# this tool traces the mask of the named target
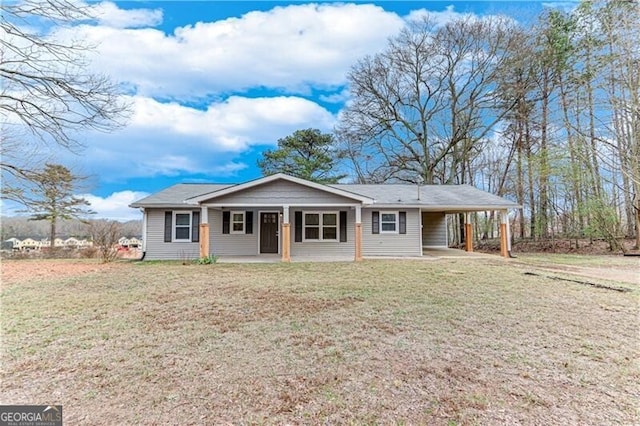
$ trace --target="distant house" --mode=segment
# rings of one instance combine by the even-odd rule
[[[73,237],[71,237],[64,240],[64,246],[65,248],[74,249],[78,247],[79,245],[79,240]]]
[[[40,250],[48,250],[51,245],[50,239],[48,238],[37,240],[33,238],[27,238],[23,240],[13,237],[12,237],[2,243],[2,249],[7,250],[21,250],[25,251]],[[65,240],[57,237],[54,241],[55,247],[60,248],[76,249],[81,248],[90,247],[93,243],[84,239],[79,239],[72,237]]]
[[[250,256],[277,255],[285,262],[297,257],[311,259],[332,256],[350,257],[356,260],[369,256],[422,256],[424,247],[448,247],[446,214],[482,211],[497,211],[501,213],[501,254],[508,257],[509,247],[507,211],[520,207],[515,203],[467,185],[422,185],[390,184],[370,185],[348,184],[324,185],[282,174],[277,174],[240,184],[178,184],[133,203],[131,207],[143,209],[143,244],[146,259],[177,259],[210,255]],[[472,241],[470,220],[467,213],[467,240]]]
[[[2,249],[5,250],[20,250],[21,248],[21,240],[18,239],[14,237],[13,237],[3,241],[2,245]]]
[[[91,247],[93,246],[93,242],[89,240],[83,239],[79,240],[78,239],[78,243],[77,248],[84,248]]]
[[[142,241],[139,239],[135,237],[131,237],[128,241],[128,247],[131,248],[138,248],[142,246]]]
[[[20,244],[20,249],[23,250],[39,250],[41,247],[41,242],[33,239],[31,238],[27,238],[23,240],[22,240]]]
[[[51,244],[51,242],[49,238],[44,238],[40,240],[41,247],[44,248],[49,248]],[[57,247],[64,247],[65,245],[65,240],[64,240],[60,238],[55,238],[54,241],[54,246]]]

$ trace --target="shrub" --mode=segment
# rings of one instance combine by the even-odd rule
[[[218,258],[219,257],[214,255],[211,255],[207,256],[201,257],[195,260],[194,263],[201,265],[205,265],[218,263],[217,262]]]
[[[95,221],[90,224],[89,231],[93,241],[93,245],[98,251],[103,263],[107,263],[115,260],[118,256],[118,252],[117,245],[119,237],[121,233],[121,224],[116,221],[103,220],[105,221]]]

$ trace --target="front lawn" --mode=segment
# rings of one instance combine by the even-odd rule
[[[67,424],[364,424],[637,424],[640,374],[638,289],[624,293],[524,273],[524,269],[501,259],[469,258],[432,261],[365,261],[360,263],[183,265],[172,263],[125,263],[104,268],[99,265],[74,274],[3,281],[1,297],[2,355],[1,404],[62,404]],[[25,262],[27,268],[45,264]]]

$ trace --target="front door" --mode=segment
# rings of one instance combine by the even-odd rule
[[[271,212],[260,212],[260,253],[278,253],[278,219],[279,213]]]

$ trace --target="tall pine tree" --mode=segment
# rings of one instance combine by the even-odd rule
[[[58,220],[77,219],[82,220],[85,216],[96,213],[89,209],[90,204],[87,200],[73,196],[80,177],[73,175],[69,169],[61,165],[53,164],[45,164],[44,169],[31,175],[30,179],[32,186],[21,194],[21,202],[28,208],[24,212],[31,213],[30,220],[47,220],[50,224],[50,244],[51,250],[55,249],[56,227]]]
[[[268,150],[263,153],[263,157],[258,161],[258,165],[265,176],[277,173],[281,173],[324,184],[336,183],[347,175],[335,173],[337,155],[334,145],[333,135],[329,134],[324,134],[318,129],[297,130],[291,135],[278,140],[278,148],[274,150]]]

